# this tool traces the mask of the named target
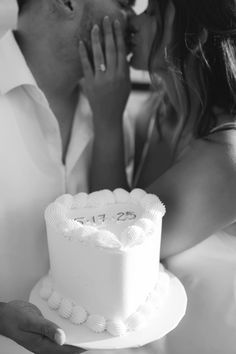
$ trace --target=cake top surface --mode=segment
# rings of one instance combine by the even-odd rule
[[[130,193],[120,187],[113,191],[105,190],[89,193],[79,193],[73,196],[69,194],[64,194],[58,198],[46,208],[45,215],[46,223],[54,228],[67,239],[81,242],[93,246],[116,250],[125,251],[135,246],[141,245],[159,230],[162,219],[165,213],[165,207],[156,195],[147,193],[141,189],[133,189]]]

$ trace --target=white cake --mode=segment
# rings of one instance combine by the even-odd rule
[[[50,260],[50,272],[42,281],[40,296],[46,301],[51,309],[58,311],[58,315],[66,319],[75,325],[86,325],[93,331],[99,333],[105,331],[114,336],[120,336],[137,329],[146,324],[153,312],[158,310],[167,294],[168,286],[168,276],[161,271],[159,262],[162,221],[165,209],[159,198],[140,189],[135,189],[130,193],[122,189],[117,189],[112,192],[108,190],[104,190],[90,194],[80,193],[74,196],[67,194],[60,197],[53,203],[48,206],[45,212]]]

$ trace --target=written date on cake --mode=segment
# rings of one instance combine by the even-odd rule
[[[86,224],[89,225],[100,225],[105,223],[114,222],[120,223],[134,220],[137,218],[137,214],[133,211],[126,211],[124,212],[118,212],[115,214],[111,214],[103,213],[95,215],[89,216],[83,216],[75,217],[74,220],[84,225]]]

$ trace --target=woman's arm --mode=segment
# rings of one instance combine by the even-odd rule
[[[236,221],[236,145],[230,143],[219,141],[215,138],[210,141],[199,140],[192,144],[182,158],[178,161],[154,183],[148,188],[148,192],[157,194],[166,206],[167,212],[163,220],[163,231],[161,253],[161,259],[182,251],[191,247]],[[236,133],[231,131],[231,139],[234,133],[234,141],[236,141]]]
[[[125,160],[123,134],[123,113],[127,102],[131,87],[129,75],[129,69],[126,57],[126,51],[121,24],[117,19],[112,25],[109,18],[105,17],[103,24],[103,28],[105,45],[105,51],[103,51],[100,36],[101,32],[96,24],[94,27],[91,34],[93,54],[93,65],[90,63],[86,49],[82,42],[80,46],[80,55],[84,73],[84,80],[83,85],[93,112],[94,130],[95,136],[90,174],[90,187],[91,191],[105,188],[113,189],[117,187],[128,188],[125,171]],[[101,64],[104,65],[101,71]]]

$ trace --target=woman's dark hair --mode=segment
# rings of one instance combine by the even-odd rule
[[[168,62],[170,69],[176,71],[181,78],[184,88],[188,109],[188,117],[191,110],[191,102],[190,98],[191,88],[186,77],[186,63],[189,58],[190,53],[196,58],[197,66],[197,86],[193,89],[197,89],[201,104],[201,111],[198,117],[198,121],[194,123],[194,136],[199,137],[206,136],[215,124],[215,115],[213,111],[213,107],[218,107],[224,113],[231,114],[236,112],[236,0],[172,0],[175,7],[175,15],[173,35],[173,40],[171,46],[171,53]],[[163,24],[168,1],[164,0],[156,0],[159,16],[157,16],[157,39],[154,43],[150,59],[150,71],[155,71],[155,57],[158,53],[158,49],[163,33]],[[201,42],[201,35],[204,30],[207,35],[206,40]]]

